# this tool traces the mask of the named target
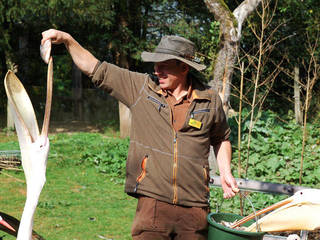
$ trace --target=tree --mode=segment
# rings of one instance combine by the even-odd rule
[[[135,71],[146,72],[153,72],[151,64],[141,64],[140,55],[143,50],[152,51],[163,34],[176,34],[188,38],[196,43],[198,51],[197,55],[208,67],[204,74],[206,78],[211,79],[210,84],[218,89],[227,110],[229,99],[233,105],[234,98],[231,93],[232,80],[238,86],[240,75],[233,67],[239,53],[250,52],[252,47],[257,46],[257,40],[250,28],[257,25],[260,20],[257,14],[248,15],[260,1],[246,0],[239,5],[236,0],[215,1],[209,0],[196,4],[191,0],[170,0],[154,1],[150,0],[126,1],[103,0],[98,3],[94,0],[76,0],[72,1],[62,0],[27,0],[23,1],[11,0],[0,1],[0,32],[3,37],[0,40],[0,74],[3,79],[8,68],[15,68],[20,79],[28,85],[42,86],[46,70],[39,57],[39,45],[42,31],[49,28],[57,28],[71,33],[84,47],[89,49],[98,59],[105,60],[128,68]],[[288,107],[293,108],[292,102],[293,90],[287,91],[289,82],[294,83],[286,72],[294,73],[294,66],[299,66],[301,82],[300,92],[302,107],[306,93],[304,89],[306,72],[303,67],[303,62],[307,62],[308,56],[304,42],[306,30],[316,29],[319,25],[319,1],[313,0],[296,1],[292,0],[284,0],[280,2],[271,24],[277,26],[282,24],[275,37],[280,41],[270,57],[270,61],[265,65],[263,77],[268,76],[275,64],[285,55],[286,59],[281,68],[288,70],[281,73],[280,81],[275,82],[273,88],[270,92],[272,97],[266,100],[266,106],[278,112],[286,112]],[[55,57],[55,95],[70,96],[72,68],[71,60],[62,46],[55,46],[53,50]],[[1,93],[0,104],[1,110],[5,111],[6,100]],[[244,89],[250,94],[249,87],[251,82],[245,81]],[[317,109],[315,97],[311,102],[310,109]],[[210,4],[219,4],[214,9]],[[219,13],[226,15],[219,19]],[[243,25],[247,18],[249,24]],[[254,70],[250,70],[245,74],[249,74]],[[251,78],[245,75],[246,80]],[[282,98],[282,101],[273,100]],[[318,88],[316,83],[314,90]],[[0,88],[0,94],[4,89]]]
[[[274,104],[274,108],[277,109],[283,108],[287,110],[289,105],[291,109],[295,109],[296,122],[302,125],[302,121],[306,96],[306,90],[308,70],[305,66],[310,62],[310,42],[316,42],[317,32],[319,28],[320,14],[319,9],[320,5],[319,1],[312,0],[302,1],[284,0],[286,1],[279,1],[278,9],[272,24],[284,23],[277,35],[279,39],[286,38],[287,41],[279,42],[277,49],[278,56],[275,55],[271,58],[275,59],[281,55],[286,57],[281,69],[280,81],[274,86],[276,94],[271,95],[274,97],[280,97],[283,104],[280,107],[279,104]],[[315,51],[313,55],[317,58],[319,56],[319,52]],[[312,102],[316,102],[316,96]],[[294,101],[292,100],[292,96],[294,96]],[[316,109],[316,104],[313,105]],[[311,114],[309,120],[312,116]]]
[[[220,32],[221,36],[220,40],[220,48],[217,57],[215,61],[214,74],[214,79],[210,83],[213,88],[217,89],[222,100],[225,112],[228,113],[230,96],[230,86],[235,64],[239,49],[238,47],[241,36],[242,25],[249,14],[256,9],[261,0],[244,0],[232,13],[229,8],[224,1],[218,0],[204,0],[208,8],[214,15],[216,20],[220,22]]]

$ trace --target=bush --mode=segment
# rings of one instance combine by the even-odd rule
[[[303,127],[295,123],[293,119],[280,120],[276,114],[270,111],[266,111],[261,113],[252,130],[247,176],[244,175],[248,150],[247,150],[249,126],[249,121],[248,117],[242,126],[241,147],[241,166],[242,178],[246,177],[249,179],[286,184],[299,185],[300,166],[303,136]],[[302,181],[303,185],[315,188],[320,188],[320,167],[318,163],[318,157],[320,153],[320,143],[319,139],[320,129],[320,124],[307,124],[307,136],[304,153],[303,172]],[[221,212],[231,212],[240,214],[240,202],[238,196],[232,199],[227,200],[223,200],[223,191],[219,188],[211,188],[211,206]],[[251,192],[248,198],[252,201],[253,205],[256,210],[264,208],[289,196]],[[231,140],[233,148],[233,152],[232,167],[234,176],[238,177],[237,171],[238,161],[238,135],[238,125],[235,118],[230,118],[229,122],[232,132]],[[253,212],[252,208],[248,200],[244,199],[244,203],[243,210],[245,215]],[[248,114],[244,110],[244,116]]]
[[[290,184],[299,184],[299,176],[303,135],[303,128],[289,119],[287,123],[282,121],[278,120],[276,115],[269,111],[262,113],[256,122],[252,131],[247,177],[251,179]],[[320,152],[320,147],[318,138],[319,134],[319,126],[307,124],[307,139],[304,152],[303,179],[303,184],[315,187],[315,183],[320,188],[319,179],[320,168],[317,163],[317,159]],[[248,149],[247,149],[249,126],[249,118],[243,125],[242,129],[241,144],[241,149],[242,169],[245,168]],[[237,148],[237,124],[232,118],[230,124],[233,131],[232,140],[232,145]],[[233,150],[233,163],[234,169],[238,164],[238,149]]]
[[[82,153],[80,158],[80,162],[88,163],[94,165],[100,172],[105,173],[113,177],[120,178],[124,178],[125,174],[126,160],[128,151],[129,143],[129,139],[113,139],[101,139],[102,141],[93,145]]]
[[[116,178],[120,178],[124,179],[127,153],[129,144],[129,139],[123,139],[107,137],[97,133],[76,133],[72,134],[58,134],[51,137],[50,142],[51,148],[49,158],[55,161],[57,165],[62,167],[72,165],[86,164],[91,166],[95,166],[98,171],[109,175]]]

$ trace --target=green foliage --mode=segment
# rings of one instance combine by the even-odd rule
[[[220,23],[217,21],[213,21],[210,23],[209,36],[209,42],[207,36],[202,36],[202,43],[201,47],[200,52],[208,54],[205,58],[202,58],[208,67],[205,71],[207,76],[208,82],[213,76],[214,66],[219,49],[220,35]]]
[[[129,143],[129,139],[123,139],[107,137],[104,137],[100,134],[77,133],[72,135],[62,134],[58,134],[49,139],[53,146],[51,149],[49,158],[51,157],[56,159],[56,164],[61,167],[73,165],[81,165],[94,166],[99,172],[104,173],[113,178],[118,182],[124,182],[126,161]]]
[[[129,139],[123,139],[125,140],[117,139],[113,139],[112,141],[108,140],[106,141],[102,141],[98,144],[93,145],[81,154],[80,163],[85,163],[93,165],[97,168],[99,172],[106,173],[111,176],[117,178],[125,178],[125,173],[126,161],[129,143]]]
[[[294,120],[290,119],[286,122],[280,121],[275,113],[268,111],[263,111],[255,123],[252,131],[247,178],[252,179],[298,185],[299,181],[299,176],[301,156],[302,146],[302,136],[303,134],[302,127],[294,123]],[[320,151],[320,145],[318,140],[319,132],[319,126],[308,124],[307,129],[308,135],[304,155],[303,184],[314,187],[320,187],[319,180],[319,167],[317,162]],[[242,170],[246,166],[248,135],[249,120],[248,118],[242,126],[241,146]],[[237,125],[233,118],[230,123],[234,130],[232,135],[233,145],[235,148],[239,144],[235,141],[237,132]],[[238,149],[234,149],[234,166],[238,165],[237,164]]]
[[[40,201],[37,206],[37,207],[49,210],[49,209],[53,209],[59,207],[68,207],[72,205],[72,203],[68,201],[54,201],[50,200],[52,201]]]
[[[259,119],[256,121],[252,131],[252,137],[250,147],[249,161],[247,179],[287,184],[299,185],[299,176],[302,145],[302,136],[303,132],[302,127],[294,123],[293,119],[286,119],[286,122],[277,118],[276,114],[270,111],[261,112]],[[308,131],[307,141],[304,154],[303,173],[303,185],[315,188],[320,188],[320,178],[319,176],[320,170],[318,157],[320,153],[320,143],[319,139],[320,129],[320,124],[308,124]],[[248,200],[244,197],[244,216],[253,212],[252,207],[249,203],[250,200],[256,210],[266,207],[287,197],[288,196],[257,193],[249,193]],[[213,209],[222,212],[231,212],[240,214],[240,205],[239,196],[229,200],[223,200],[223,193],[221,188],[211,188],[211,205]],[[247,148],[249,120],[245,120],[242,128],[241,145],[241,160],[242,178],[244,178],[244,172],[248,150]],[[232,130],[233,160],[232,158],[233,175],[237,177],[238,156],[237,141],[237,124],[234,118],[229,120]],[[246,117],[248,113],[244,110],[243,117]]]
[[[17,141],[17,139],[15,139],[15,141],[0,142],[0,151],[11,150],[19,150],[19,145]],[[3,138],[9,138],[7,137],[3,134],[0,135]]]
[[[94,0],[51,0],[47,1],[35,0],[18,1],[14,0],[6,0],[0,2],[0,64],[0,78],[3,79],[8,68],[18,65],[18,76],[29,85],[45,85],[41,80],[46,71],[44,64],[40,65],[39,46],[42,31],[51,28],[57,28],[71,33],[83,46],[91,51],[97,58],[121,65],[118,54],[126,56],[130,69],[143,72],[152,71],[152,67],[141,65],[140,53],[144,50],[152,50],[163,34],[177,34],[188,38],[196,43],[198,51],[204,55],[199,55],[208,67],[204,73],[208,81],[212,76],[216,52],[219,48],[219,25],[202,0],[196,4],[192,0],[132,1],[124,1],[104,0],[98,2]],[[320,23],[319,1],[315,0],[296,1],[292,0],[278,1],[277,8],[274,13],[274,18],[267,29],[266,36],[280,25],[274,37],[275,46],[270,46],[270,49],[276,49],[268,56],[272,60],[264,66],[262,79],[268,78],[274,66],[285,54],[289,61],[284,66],[289,73],[295,64],[301,66],[308,61],[306,47],[306,33],[314,42]],[[70,94],[71,60],[63,46],[54,46],[53,53],[55,60],[55,90],[57,95]],[[252,57],[256,57],[254,50],[257,45],[257,39],[249,29],[254,26],[259,30],[260,19],[257,14],[251,14],[243,27],[243,37],[241,41],[241,48]],[[291,99],[292,94],[286,87],[290,80],[285,74],[281,74],[282,81],[276,81],[274,87],[277,92]],[[4,112],[6,103],[3,85],[0,82],[0,110]],[[266,104],[274,110],[280,109],[278,106],[281,101],[276,101],[277,105],[273,105],[273,98],[266,99]],[[238,6],[239,2],[232,0],[224,1],[232,11]],[[235,72],[233,80],[234,85],[238,86],[239,73]],[[249,80],[245,83],[249,97],[251,93]],[[291,106],[285,102],[280,107],[290,108]],[[248,71],[249,79],[255,70]],[[311,105],[317,105],[318,101],[314,101]],[[320,50],[316,50],[318,57]],[[307,75],[304,71],[300,75]]]
[[[70,76],[70,72],[72,71],[72,61],[71,57],[66,55],[61,55],[63,56],[59,56],[55,57],[54,62],[54,90],[55,93],[61,96],[69,96],[71,95],[72,83]]]

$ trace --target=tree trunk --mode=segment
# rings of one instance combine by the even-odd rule
[[[130,136],[131,120],[131,114],[130,109],[120,102],[119,103],[119,108],[120,130],[120,137],[123,138],[128,137]],[[127,35],[124,31],[128,26],[129,25],[128,21],[129,15],[128,17],[128,12],[129,2],[125,1],[121,1],[120,5],[119,18],[119,29],[118,29],[120,36],[121,42],[127,42],[131,41],[129,40]],[[129,69],[128,55],[126,51],[119,46],[117,46],[116,60],[116,64],[121,67]]]
[[[214,77],[212,81],[209,82],[210,86],[218,91],[222,101],[224,110],[227,116],[228,115],[230,96],[230,89],[231,81],[238,52],[238,47],[241,34],[242,24],[251,12],[254,11],[261,1],[262,0],[245,0],[235,9],[233,14],[223,0],[204,0],[205,3],[210,12],[212,12],[216,20],[220,22],[220,33],[221,37],[220,46],[214,68]]]
[[[294,68],[294,94],[295,112],[295,119],[296,123],[302,125],[302,117],[301,106],[300,93],[300,89],[299,72],[299,68],[300,67],[296,66]]]
[[[214,15],[215,19],[220,22],[220,48],[215,62],[213,75],[214,75],[213,80],[209,82],[209,85],[216,90],[217,90],[220,96],[226,116],[228,117],[230,94],[230,87],[235,64],[238,53],[238,47],[241,36],[241,31],[243,22],[252,11],[256,9],[261,0],[244,0],[232,13],[226,4],[223,0],[204,0],[205,3],[210,12]],[[217,165],[212,147],[209,156],[210,174],[214,174]]]
[[[231,80],[232,76],[237,53],[237,46],[238,42],[237,33],[235,26],[237,22],[233,14],[224,2],[220,0],[204,0],[210,12],[212,12],[216,20],[220,22],[220,32],[221,34],[220,49],[219,49],[214,68],[214,76],[213,80],[209,83],[211,87],[217,90],[221,98],[226,115],[227,115],[229,107],[230,89]]]
[[[13,130],[14,128],[14,122],[11,111],[9,105],[8,101],[7,104],[7,129],[9,130]]]
[[[126,107],[123,103],[119,102],[119,108],[120,126],[120,136],[121,138],[125,138],[130,136],[131,122],[131,113],[130,109]]]

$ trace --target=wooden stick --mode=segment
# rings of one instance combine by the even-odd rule
[[[292,197],[284,200],[274,204],[270,206],[260,210],[255,213],[253,213],[241,219],[233,224],[232,224],[230,228],[234,228],[239,226],[255,218],[255,216],[258,216],[267,212],[271,211],[275,209],[283,206],[293,201]]]

